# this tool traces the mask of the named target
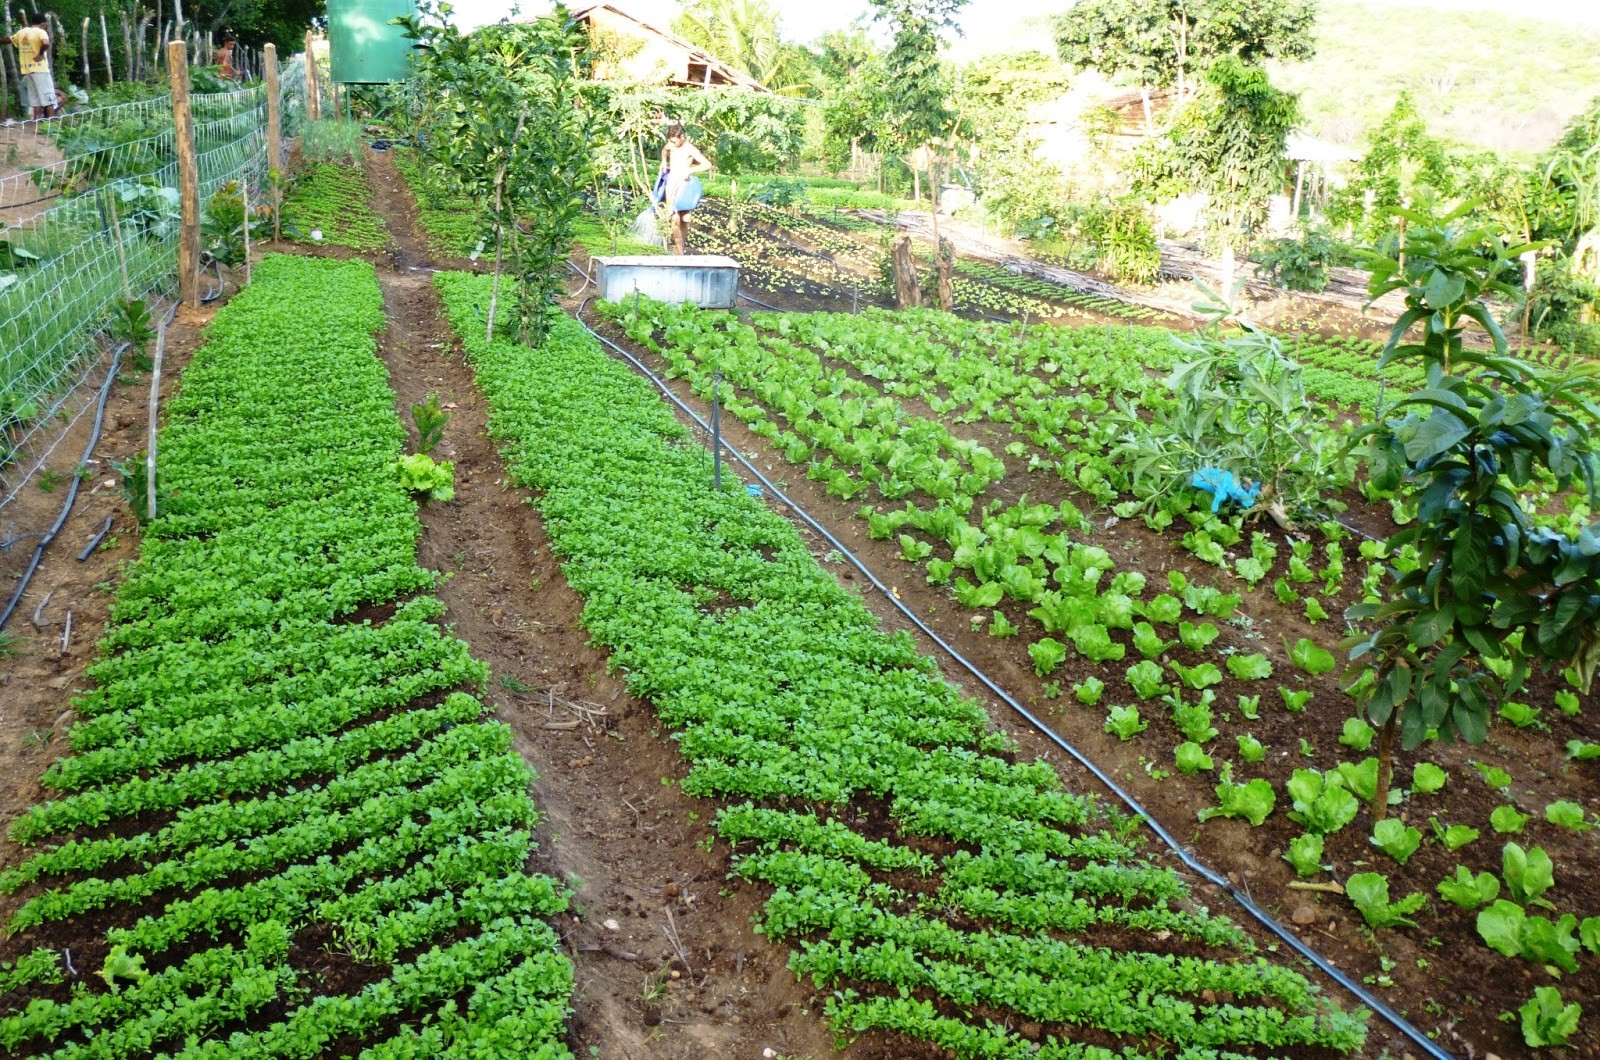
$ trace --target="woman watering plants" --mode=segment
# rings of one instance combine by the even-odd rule
[[[668,127],[666,141],[662,151],[660,172],[656,186],[658,201],[666,203],[672,223],[672,234],[677,254],[686,254],[687,235],[689,215],[700,201],[702,190],[696,174],[710,171],[713,167],[700,150],[689,142],[682,125],[674,123]]]

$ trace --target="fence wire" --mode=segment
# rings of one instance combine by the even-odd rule
[[[10,221],[0,232],[0,512],[42,467],[82,413],[87,380],[101,369],[102,347],[96,336],[112,319],[124,299],[145,297],[174,287],[179,229],[178,177],[170,95],[81,112],[40,124],[38,134],[59,149],[63,158],[0,180],[0,218]],[[265,89],[258,85],[227,92],[192,96],[201,209],[221,187],[238,181],[253,207],[267,196],[266,103]],[[284,91],[282,111],[285,139],[303,123],[301,99]],[[0,546],[15,532],[0,524]]]

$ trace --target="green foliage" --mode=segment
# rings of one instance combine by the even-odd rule
[[[313,242],[311,232],[320,231],[322,243],[369,251],[380,249],[388,243],[388,233],[372,206],[372,189],[362,169],[315,162],[293,182],[284,200],[282,216],[286,233],[301,241]]]
[[[1386,119],[1368,134],[1366,150],[1347,184],[1333,194],[1329,206],[1329,219],[1335,226],[1359,225],[1362,241],[1371,246],[1382,243],[1396,231],[1395,222],[1403,216],[1396,212],[1428,195],[1447,196],[1457,192],[1459,177],[1445,144],[1430,134],[1409,92],[1401,91]]]
[[[1416,923],[1408,917],[1423,908],[1426,903],[1426,896],[1420,893],[1413,893],[1398,901],[1390,902],[1389,881],[1381,874],[1369,872],[1352,875],[1346,880],[1345,889],[1353,904],[1362,914],[1368,926],[1373,928],[1402,926],[1416,928]]]
[[[1426,794],[1438,792],[1445,786],[1448,776],[1445,770],[1430,762],[1419,762],[1414,766],[1412,791],[1417,794]]]
[[[1296,871],[1297,876],[1303,879],[1313,876],[1322,870],[1321,860],[1323,855],[1324,839],[1322,833],[1303,833],[1291,840],[1284,858]]]
[[[422,495],[424,500],[447,502],[454,498],[454,467],[450,462],[436,462],[424,453],[402,456],[392,467],[396,471],[400,487],[410,493]]]
[[[1232,779],[1231,769],[1225,764],[1216,790],[1219,806],[1203,809],[1197,813],[1201,822],[1219,816],[1247,819],[1253,827],[1262,825],[1275,806],[1276,795],[1270,782],[1262,778],[1255,778],[1244,784],[1235,784]],[[1180,770],[1182,765],[1180,748]]]
[[[1299,237],[1284,237],[1272,240],[1252,254],[1258,275],[1290,291],[1320,292],[1328,286],[1330,265],[1338,264],[1343,256],[1341,244],[1323,226],[1307,227]]]
[[[1289,60],[1310,58],[1314,45],[1311,32],[1317,6],[1309,0],[1270,0],[1261,3],[1238,0],[1081,0],[1055,21],[1056,46],[1064,62],[1078,69],[1095,69],[1111,80],[1132,82],[1145,87],[1182,86],[1193,79],[1193,71],[1204,71],[1225,55],[1255,65],[1269,58]]]
[[[1371,844],[1382,850],[1400,864],[1404,865],[1421,844],[1422,836],[1419,830],[1393,818],[1386,818],[1375,822],[1371,839]]]
[[[589,61],[584,37],[559,6],[554,14],[533,22],[496,24],[469,35],[433,20],[433,12],[403,20],[408,36],[417,41],[419,94],[425,105],[418,124],[426,131],[424,150],[434,162],[451,170],[458,188],[483,206],[495,239],[496,277],[505,262],[514,279],[515,322],[519,336],[538,342],[550,324],[551,307],[563,287],[565,261],[594,166],[590,143],[596,118],[580,94]],[[491,310],[488,328],[496,326]]]
[[[1516,834],[1521,833],[1526,823],[1531,819],[1531,815],[1523,814],[1510,805],[1502,805],[1495,808],[1490,815],[1490,822],[1495,831],[1502,834]]]
[[[1189,339],[1175,339],[1183,359],[1165,380],[1175,400],[1136,406],[1123,400],[1116,421],[1122,436],[1111,458],[1125,467],[1137,490],[1156,497],[1189,488],[1193,474],[1202,468],[1215,467],[1231,472],[1240,483],[1259,482],[1263,486],[1249,515],[1271,514],[1282,522],[1334,506],[1327,494],[1342,478],[1344,461],[1327,425],[1328,410],[1307,399],[1301,366],[1284,355],[1282,343],[1275,335],[1247,326],[1240,334],[1224,336],[1210,328]]]
[[[1332,773],[1325,775],[1313,769],[1296,769],[1284,787],[1292,802],[1293,810],[1289,815],[1290,819],[1305,826],[1308,830],[1320,835],[1336,832],[1355,819],[1361,807],[1354,796],[1347,790],[1338,774]]]
[[[1106,731],[1126,741],[1148,728],[1148,723],[1142,719],[1137,706],[1114,706],[1110,709],[1105,726]]]
[[[1263,680],[1271,677],[1273,671],[1270,660],[1266,655],[1257,653],[1246,655],[1231,655],[1227,657],[1227,668],[1234,677],[1241,680]]]
[[[1556,826],[1575,831],[1580,831],[1595,827],[1587,822],[1584,808],[1578,804],[1564,799],[1548,803],[1545,809],[1545,816],[1548,821]]]
[[[1495,900],[1501,890],[1498,878],[1488,871],[1475,875],[1465,866],[1457,865],[1454,877],[1441,880],[1437,887],[1440,896],[1462,910],[1471,910]]]
[[[1134,188],[1153,197],[1168,198],[1187,193],[1202,193],[1208,198],[1207,214],[1215,240],[1239,248],[1266,219],[1269,198],[1280,191],[1284,182],[1286,139],[1299,120],[1298,98],[1273,86],[1264,70],[1225,56],[1207,70],[1202,94],[1181,109],[1165,135],[1140,146],[1131,166]]]
[[[883,112],[885,125],[877,137],[888,149],[903,155],[924,144],[943,140],[952,132],[956,115],[948,105],[948,85],[939,57],[942,33],[955,27],[955,16],[965,5],[967,0],[871,0],[875,19],[884,23],[893,35],[890,49],[884,59]]]
[[[418,453],[431,453],[442,439],[444,429],[451,417],[450,413],[441,408],[438,395],[432,393],[422,402],[410,406],[413,424],[418,434]]]
[[[1539,901],[1542,894],[1554,886],[1553,864],[1549,856],[1542,848],[1535,846],[1526,850],[1514,842],[1508,842],[1503,849],[1502,874],[1511,897],[1523,904]]]
[[[304,159],[310,163],[323,163],[354,167],[361,166],[364,153],[363,129],[359,122],[336,117],[308,121],[301,135],[301,149]]]
[[[1563,1046],[1575,1031],[1582,1014],[1581,1004],[1575,1002],[1565,1005],[1558,989],[1550,986],[1536,987],[1532,998],[1518,1009],[1525,1044],[1533,1048]]]
[[[1186,741],[1178,746],[1175,751],[1175,761],[1180,772],[1189,775],[1202,771],[1210,771],[1214,765],[1213,759],[1205,752],[1201,745],[1192,741]]]
[[[1577,918],[1568,913],[1554,922],[1545,917],[1527,914],[1516,902],[1499,899],[1478,913],[1476,924],[1478,934],[1489,947],[1507,957],[1521,957],[1534,963],[1558,967],[1569,973],[1576,973],[1579,968],[1576,958],[1581,943],[1573,934],[1578,925]]]
[[[1363,705],[1375,725],[1398,725],[1404,747],[1416,748],[1431,728],[1476,743],[1485,739],[1492,710],[1527,676],[1526,654],[1549,666],[1575,663],[1587,682],[1600,656],[1600,523],[1573,537],[1534,524],[1514,490],[1528,486],[1543,468],[1561,489],[1578,482],[1595,499],[1599,465],[1585,420],[1595,420],[1600,378],[1589,368],[1552,372],[1506,357],[1506,342],[1481,297],[1505,289],[1501,277],[1522,250],[1472,219],[1472,202],[1441,216],[1411,210],[1406,261],[1373,257],[1372,295],[1403,291],[1408,309],[1396,324],[1379,366],[1402,360],[1419,360],[1428,385],[1400,402],[1391,416],[1355,436],[1365,442],[1373,483],[1382,490],[1405,488],[1418,502],[1417,519],[1386,542],[1390,553],[1412,547],[1418,561],[1393,584],[1386,602],[1357,605],[1349,617],[1372,623],[1371,632],[1353,640],[1350,658],[1376,670]],[[1482,325],[1494,344],[1492,352],[1479,352],[1461,343],[1468,322]],[[1406,342],[1411,327],[1421,324],[1422,341]],[[1510,662],[1504,679],[1489,664]]]

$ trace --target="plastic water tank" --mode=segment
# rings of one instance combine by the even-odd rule
[[[415,14],[414,0],[327,0],[328,31],[332,80],[341,83],[385,83],[403,81],[411,76],[412,41],[403,36],[402,27],[390,24],[393,18]]]

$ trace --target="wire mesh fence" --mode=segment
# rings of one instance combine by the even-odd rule
[[[180,213],[176,148],[170,95],[81,112],[40,124],[36,134],[62,156],[0,180],[0,276],[0,511],[4,511],[49,458],[86,407],[83,384],[100,369],[104,348],[97,338],[124,302],[170,288],[176,276]],[[266,201],[268,168],[285,162],[266,158],[266,90],[259,84],[233,91],[192,95],[199,188],[202,210],[220,188],[236,181],[251,204]],[[303,105],[294,93],[284,90],[281,110],[286,140],[303,122]]]

